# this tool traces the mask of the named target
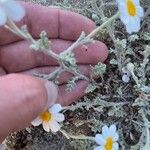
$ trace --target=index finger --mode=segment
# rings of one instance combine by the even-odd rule
[[[49,38],[58,38],[66,40],[74,40],[78,38],[82,31],[86,33],[88,33],[92,31],[95,27],[95,26],[94,22],[89,19],[88,18],[81,15],[73,12],[55,8],[50,8],[34,4],[29,3],[21,2],[26,11],[26,16],[18,23],[17,24],[19,27],[25,24],[27,25],[29,31],[34,38],[38,38],[41,31],[45,30],[47,33]],[[11,33],[2,27],[0,29],[0,45],[11,43],[16,41],[21,40],[21,39],[12,33]]]

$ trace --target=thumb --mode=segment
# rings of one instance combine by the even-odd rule
[[[7,75],[0,78],[0,142],[11,132],[19,130],[29,125],[30,122],[34,119],[45,109],[49,106],[55,103],[57,98],[57,87],[51,82],[47,82],[37,78],[25,75],[11,74]]]

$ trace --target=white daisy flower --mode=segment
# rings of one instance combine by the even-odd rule
[[[133,32],[138,32],[140,29],[140,23],[141,19],[144,15],[144,13],[143,9],[140,5],[140,4],[139,0],[117,0],[118,5],[120,14],[121,21],[126,25],[127,32],[131,34]]]
[[[38,125],[42,124],[44,130],[48,132],[51,130],[52,132],[56,132],[60,130],[60,124],[57,122],[63,122],[65,119],[64,115],[62,113],[58,113],[62,110],[62,108],[60,104],[54,104],[53,106],[46,111],[42,113],[40,113],[42,114],[33,121],[30,123],[34,126],[40,126]]]
[[[25,10],[24,9],[17,1],[13,0],[0,0],[0,25],[6,25],[4,24],[8,21],[7,20],[8,17],[14,21],[19,21],[23,18],[25,14]]]
[[[101,146],[96,147],[94,150],[117,150],[119,149],[119,145],[118,145],[117,141],[119,138],[119,136],[117,132],[116,131],[116,127],[115,125],[111,125],[109,128],[106,126],[105,125],[102,129],[102,134],[97,134],[95,138],[96,142]]]

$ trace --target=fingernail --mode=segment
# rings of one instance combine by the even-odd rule
[[[58,88],[53,82],[49,81],[45,81],[45,85],[47,92],[48,99],[47,108],[51,106],[56,103],[57,98],[58,94]]]

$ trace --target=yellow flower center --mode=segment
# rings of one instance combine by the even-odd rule
[[[127,6],[128,12],[130,16],[135,16],[136,14],[136,7],[132,0],[126,0],[127,2]]]
[[[41,113],[40,118],[43,120],[41,121],[49,122],[52,118],[52,114],[48,111],[44,111],[46,112]]]
[[[113,148],[113,141],[112,137],[109,137],[106,139],[105,150],[112,150]]]

